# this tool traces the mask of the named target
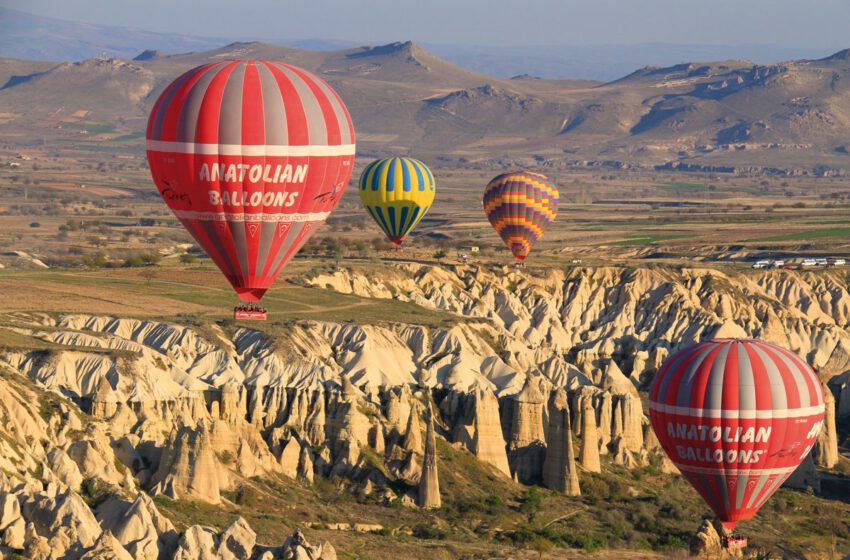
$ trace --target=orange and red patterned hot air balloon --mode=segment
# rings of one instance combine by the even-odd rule
[[[559,194],[554,184],[544,175],[527,171],[516,171],[499,175],[490,181],[484,193],[483,202],[484,210],[489,221],[518,261],[523,261],[527,256],[533,244],[543,235],[545,227],[555,219],[558,210]]]
[[[803,360],[793,353],[773,344],[757,340],[722,339],[703,342],[680,351],[667,358],[652,383],[650,390],[650,415],[652,426],[665,452],[712,509],[725,527],[732,530],[738,521],[750,519],[808,455],[821,430],[824,416],[824,396],[817,375]]]
[[[153,179],[168,206],[201,247],[221,269],[242,301],[255,301],[261,298],[281,269],[295,255],[337,205],[352,173],[355,150],[354,129],[349,115],[339,96],[320,78],[300,68],[278,62],[234,60],[209,63],[185,72],[166,88],[152,109],[147,128],[147,155]]]

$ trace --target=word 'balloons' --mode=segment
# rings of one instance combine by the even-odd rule
[[[220,61],[200,66],[181,75],[164,90],[152,110],[147,127],[147,157],[156,186],[173,213],[225,275],[243,301],[259,300],[282,268],[296,254],[337,205],[351,177],[355,151],[354,129],[347,111],[339,96],[320,78],[300,68],[274,61]]]
[[[485,190],[483,200],[484,211],[491,224],[518,261],[524,261],[535,242],[543,236],[544,230],[555,218],[558,210],[559,194],[554,184],[544,175],[527,171],[516,171],[500,175],[491,180]]]
[[[425,215],[433,203],[435,195],[435,181],[432,173],[428,167],[416,159],[405,157],[393,157],[374,161],[365,168],[361,176],[359,184],[360,199],[369,213],[393,244],[399,246],[408,234]]]
[[[703,342],[680,351],[667,358],[652,383],[650,390],[650,415],[652,426],[664,450],[672,461],[713,510],[723,525],[731,531],[738,521],[750,519],[807,456],[821,431],[824,415],[824,397],[821,385],[814,371],[794,353],[772,344],[756,340],[721,339]]]

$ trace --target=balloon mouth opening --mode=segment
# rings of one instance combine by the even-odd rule
[[[730,532],[734,532],[737,522],[735,521],[720,521],[720,523],[722,527]]]
[[[236,293],[241,301],[250,302],[255,302],[260,300],[263,296],[267,290],[267,288],[235,288]]]
[[[522,262],[525,260],[526,256],[527,255],[518,254],[514,254],[515,258],[518,262]]]
[[[396,247],[401,247],[403,242],[406,238],[402,236],[400,237],[390,237],[390,240],[392,244]]]

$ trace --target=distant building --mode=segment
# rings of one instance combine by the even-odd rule
[[[470,253],[478,253],[479,251],[479,247],[477,246],[461,246],[457,249],[461,252]]]

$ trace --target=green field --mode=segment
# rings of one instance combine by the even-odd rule
[[[643,245],[652,244],[663,241],[693,238],[697,237],[697,235],[689,234],[649,234],[642,237],[632,238],[607,244],[614,246],[620,246]]]
[[[671,182],[655,185],[655,188],[678,193],[696,193],[708,190],[708,185],[699,183],[679,182]]]
[[[787,234],[758,238],[746,240],[749,242],[764,242],[797,241],[805,241],[819,239],[838,237],[850,237],[850,227],[846,226],[842,227],[836,227],[801,231]]]
[[[145,311],[144,315],[169,320],[180,319],[190,315],[199,319],[232,321],[232,310],[238,299],[226,282],[210,264],[188,270],[165,266],[130,269],[105,269],[97,271],[52,270],[32,272],[0,271],[0,284],[34,284],[67,294],[57,301],[42,302],[51,306],[45,311],[129,314],[124,302],[139,304]],[[293,285],[280,281],[263,297],[262,305],[268,309],[270,323],[300,320],[312,320],[364,324],[406,323],[434,327],[445,327],[467,320],[458,316],[393,299],[371,299],[340,293],[328,288]],[[23,310],[27,307],[16,308],[14,302],[5,302],[6,311]],[[139,311],[130,311],[129,315],[139,315]]]
[[[111,132],[115,130],[115,126],[113,123],[106,121],[79,121],[74,123],[69,123],[63,124],[64,128],[79,130],[84,130],[91,134],[101,134]]]

